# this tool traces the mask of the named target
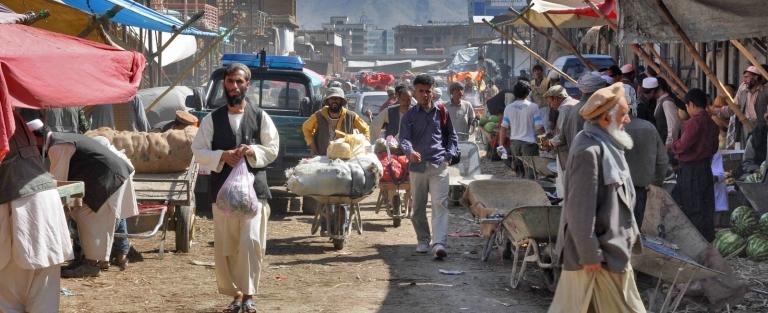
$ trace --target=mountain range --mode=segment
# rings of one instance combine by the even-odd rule
[[[446,22],[461,22],[466,23],[468,19],[468,0],[462,0],[296,0],[298,23],[301,29],[321,29],[323,23],[328,23],[331,16],[349,16],[349,23],[357,23],[363,15],[369,23],[383,29],[390,29],[398,25],[428,24],[430,20],[435,23]]]

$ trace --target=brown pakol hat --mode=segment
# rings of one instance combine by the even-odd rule
[[[607,87],[597,90],[586,102],[579,112],[580,115],[586,120],[591,120],[610,110],[617,104],[619,100],[625,96],[623,84],[624,83],[618,82]]]
[[[177,110],[175,116],[175,120],[180,123],[187,125],[193,125],[197,123],[198,122],[198,118],[194,115],[186,111],[181,110]]]

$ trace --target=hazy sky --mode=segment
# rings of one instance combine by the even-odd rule
[[[298,23],[302,29],[320,29],[322,23],[327,23],[330,16],[350,16],[350,22],[358,22],[361,15],[365,15],[372,23],[383,29],[388,29],[401,24],[427,24],[428,20],[447,22],[467,22],[468,2],[464,0],[297,0],[297,13]]]

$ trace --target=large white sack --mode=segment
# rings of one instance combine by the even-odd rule
[[[300,164],[286,172],[288,179],[287,184],[289,191],[301,196],[310,195],[328,196],[332,195],[357,197],[370,193],[377,185],[383,171],[381,164],[377,157],[371,153],[367,153],[347,161],[339,160],[331,160],[326,157],[316,157],[312,159],[303,160]]]
[[[300,196],[307,195],[320,195],[324,196],[335,195],[342,195],[350,193],[352,180],[349,166],[342,160],[330,160],[326,157],[317,157],[313,159],[303,161],[295,167],[286,172],[288,179],[287,184],[288,190]]]

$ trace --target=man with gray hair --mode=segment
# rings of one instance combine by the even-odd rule
[[[450,115],[453,126],[458,136],[458,141],[467,141],[469,138],[469,134],[473,132],[474,129],[473,124],[475,117],[473,106],[468,101],[463,100],[464,92],[464,86],[458,82],[454,82],[449,87],[450,100],[446,106],[447,111]]]
[[[565,182],[566,192],[555,249],[555,264],[562,264],[562,271],[552,303],[549,308],[549,313],[586,312],[592,310],[599,312],[625,312],[642,313],[646,312],[636,285],[630,260],[632,254],[641,252],[640,232],[633,214],[635,203],[635,192],[629,168],[624,156],[624,151],[633,148],[632,138],[622,129],[630,121],[628,104],[624,95],[623,84],[619,82],[596,91],[585,103],[579,111],[580,116],[585,120],[584,129],[575,137],[571,147],[567,168],[569,173]]]

